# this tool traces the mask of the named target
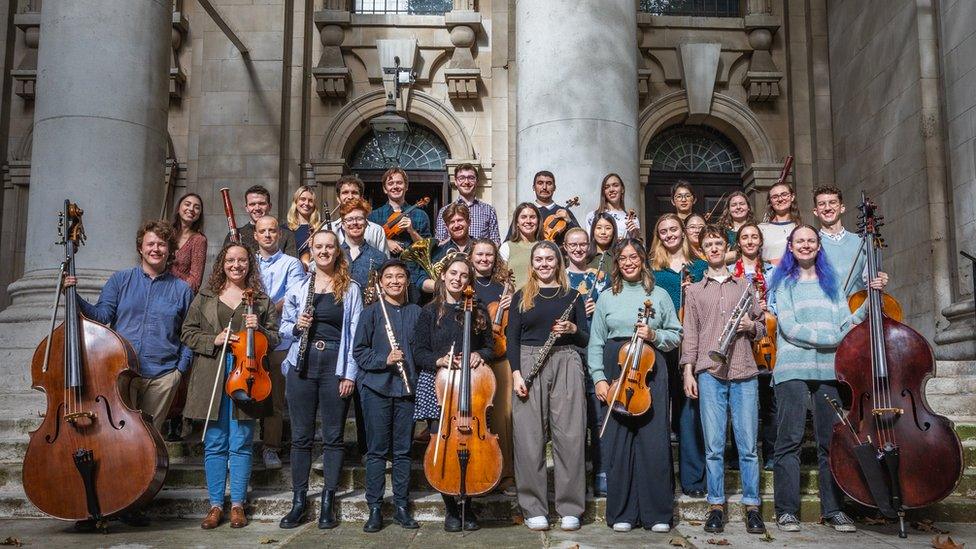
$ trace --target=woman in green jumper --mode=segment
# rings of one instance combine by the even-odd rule
[[[508,266],[514,273],[516,290],[524,286],[529,277],[530,267],[530,252],[534,244],[541,239],[541,216],[537,207],[531,203],[524,202],[518,205],[514,212],[507,240],[499,247],[499,254],[502,259],[507,262]]]
[[[591,335],[587,351],[589,368],[597,396],[603,402],[610,400],[609,383],[619,376],[618,352],[634,333],[638,310],[646,300],[650,300],[655,314],[636,326],[638,338],[654,347],[656,365],[648,379],[652,397],[652,408],[643,415],[634,417],[612,413],[601,443],[609,446],[608,454],[606,519],[615,531],[625,532],[638,525],[656,532],[669,532],[673,519],[674,482],[668,419],[668,374],[663,353],[676,348],[680,342],[681,330],[673,303],[667,292],[655,286],[653,273],[647,266],[647,254],[639,240],[626,239],[618,243],[612,264],[611,288],[601,295],[591,322]]]

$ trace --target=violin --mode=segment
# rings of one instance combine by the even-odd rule
[[[392,212],[383,225],[384,232],[387,239],[392,239],[404,231],[399,224],[400,220],[414,209],[425,207],[430,201],[430,197],[423,197],[414,204],[398,212],[396,211]]]
[[[300,251],[299,258],[304,265],[307,270],[311,263],[311,245],[314,235],[325,228],[328,228],[332,223],[332,214],[339,206],[338,204],[335,209],[330,210],[328,201],[323,199],[322,214],[322,219],[316,228],[310,232],[308,239],[299,248]]]
[[[229,241],[235,243],[241,243],[240,235],[237,225],[229,188],[224,187],[219,190],[222,196],[223,205],[228,227]]]
[[[637,216],[636,211],[633,209],[629,209],[627,214],[626,221],[637,221]],[[643,241],[643,238],[639,235],[639,231],[635,230],[628,233],[628,237]]]
[[[888,316],[883,309],[881,291],[869,288],[867,292],[868,319],[851,329],[842,340],[836,352],[835,368],[837,380],[849,388],[852,398],[849,412],[844,416],[838,403],[828,400],[841,419],[834,427],[829,449],[830,468],[839,487],[849,496],[862,505],[876,508],[886,517],[899,519],[901,537],[906,537],[904,522],[905,510],[928,506],[948,496],[957,484],[962,473],[962,446],[950,420],[933,412],[928,406],[923,385],[933,372],[933,351],[926,339],[912,328]],[[879,274],[874,249],[879,246],[876,206],[862,193],[860,228],[866,244],[868,279],[873,280]]]
[[[619,377],[611,383],[607,393],[613,396],[607,403],[611,412],[629,416],[641,416],[651,408],[652,397],[648,379],[653,370],[656,359],[654,349],[645,341],[638,337],[637,327],[656,316],[650,300],[645,300],[643,307],[639,310],[634,332],[629,343],[622,346],[618,352]],[[610,413],[606,413],[600,432],[601,439],[609,421]]]
[[[265,365],[268,349],[268,341],[266,336],[252,328],[245,328],[237,333],[238,340],[230,344],[234,358],[234,366],[227,378],[225,385],[225,390],[228,396],[237,401],[263,401],[271,395],[271,377]],[[246,305],[246,315],[253,315],[254,297],[254,290],[249,288],[243,291],[243,299]]]
[[[559,236],[568,228],[570,221],[553,213],[549,215],[544,219],[542,227],[543,233],[543,239],[553,241]],[[578,195],[565,202],[565,208],[569,208],[578,206],[580,200]]]
[[[487,408],[492,405],[496,384],[493,372],[486,365],[473,370],[470,365],[474,292],[469,285],[464,291],[461,307],[463,314],[463,334],[460,367],[454,367],[453,346],[451,352],[452,361],[450,367],[438,369],[436,380],[436,393],[441,406],[441,417],[436,434],[430,440],[424,458],[425,476],[432,487],[443,494],[464,497],[481,495],[490,492],[500,481],[502,470],[502,456],[497,435],[490,432],[487,422]]]
[[[508,324],[509,312],[509,308],[500,308],[500,301],[494,301],[488,304],[487,308],[489,316],[492,320],[493,342],[493,351],[498,358],[504,357],[507,349],[507,341],[505,333]],[[511,294],[514,288],[514,272],[509,268],[506,281],[501,298]]]
[[[31,364],[32,387],[46,394],[47,404],[42,424],[30,435],[22,470],[24,491],[32,504],[45,514],[63,520],[95,520],[98,527],[105,530],[105,518],[138,508],[151,501],[162,486],[168,467],[168,457],[165,445],[145,414],[130,408],[120,394],[140,369],[133,347],[116,332],[83,316],[78,308],[76,286],[63,287],[64,275],[75,276],[75,253],[85,238],[82,222],[83,210],[66,199],[60,216],[59,234],[66,253],[60,272],[57,296],[65,292],[65,319],[55,329],[53,320],[48,337],[37,346]]]
[[[777,320],[775,316],[768,311],[764,311],[764,317],[763,321],[766,328],[766,335],[752,344],[754,358],[759,368],[772,371],[775,367],[776,355],[776,340]],[[753,283],[760,301],[766,299],[767,290],[764,284],[757,275],[753,279]]]

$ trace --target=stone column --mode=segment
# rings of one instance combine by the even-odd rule
[[[643,212],[638,179],[637,121],[638,116],[637,61],[637,9],[635,0],[603,0],[599,2],[563,2],[555,0],[516,0],[516,16],[517,178],[516,185],[518,202],[535,200],[531,185],[531,177],[537,170],[548,169],[556,175],[558,202],[579,194],[582,203],[576,211],[579,217],[598,206],[600,181],[609,172],[619,172],[625,184],[627,206]]]
[[[158,216],[163,190],[171,33],[171,0],[90,0],[83,2],[44,2],[40,18],[46,37],[40,44],[33,138],[32,171],[29,196],[25,277],[9,286],[13,304],[0,315],[0,394],[29,390],[29,365],[33,349],[47,333],[57,269],[64,254],[57,241],[57,215],[67,197],[82,207],[88,240],[76,259],[82,290],[92,296],[112,271],[136,265],[135,232],[144,220]]]

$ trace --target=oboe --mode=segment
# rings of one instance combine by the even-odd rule
[[[304,377],[307,370],[306,357],[308,345],[309,334],[311,330],[311,325],[303,331],[300,338],[298,354],[295,366],[295,371],[300,377]],[[313,267],[309,283],[308,291],[306,296],[305,305],[302,312],[305,314],[312,314],[315,288],[315,275],[316,269]]]
[[[392,351],[399,349],[385,304],[384,294],[382,289],[377,282],[375,289],[385,320],[385,330]],[[404,385],[405,393],[412,396],[413,392],[403,360],[398,360],[395,365]]]
[[[555,341],[560,335],[552,331],[540,351],[536,361],[532,369],[524,380],[526,387],[530,387],[535,378],[537,377],[547,360]],[[582,295],[577,292],[570,304],[563,312],[556,322],[562,322],[567,320],[572,311],[577,300]]]

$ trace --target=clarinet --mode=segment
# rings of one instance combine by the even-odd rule
[[[543,346],[532,369],[524,380],[526,387],[531,387],[531,384],[541,371],[546,362],[554,344],[559,335],[552,331]],[[563,312],[556,322],[566,321],[571,313],[577,300],[582,295],[577,292],[570,304]]]
[[[296,373],[303,378],[307,370],[307,362],[306,364],[309,334],[311,330],[311,326],[305,329],[300,337],[298,355],[295,366]],[[313,267],[309,282],[309,286],[303,310],[303,313],[311,314],[313,307],[313,303],[315,288],[315,268]]]
[[[374,287],[385,321],[385,329],[388,341],[392,350],[399,350],[399,349],[386,307],[382,289],[377,282]],[[395,365],[403,383],[406,395],[412,395],[413,391],[409,379],[403,360],[397,361]]]

